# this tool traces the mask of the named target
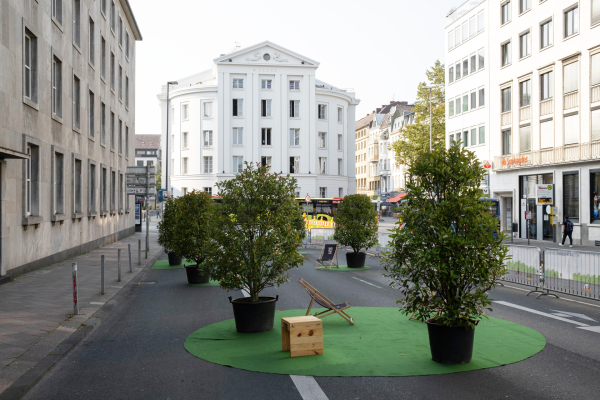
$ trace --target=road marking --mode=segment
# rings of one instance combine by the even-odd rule
[[[364,283],[378,288],[383,288],[381,287],[376,285],[369,282],[363,280],[356,277],[351,277],[353,278]]]
[[[577,325],[584,327],[589,327],[589,325],[575,321],[560,317],[550,314],[539,311],[529,308],[503,301],[494,301],[494,303],[518,309],[539,315],[569,323]]]
[[[290,376],[301,396],[303,400],[328,400],[328,398],[318,384],[315,379],[311,376],[304,376],[290,375]]]
[[[556,312],[558,314],[554,314],[562,317],[574,317],[595,322],[599,322],[597,321],[592,319],[583,314],[570,312],[555,310],[551,310]]]
[[[600,326],[592,326],[588,327],[578,327],[578,329],[581,329],[594,332],[596,333],[600,333]]]
[[[103,305],[106,303],[100,302],[90,302],[90,304],[99,305]]]
[[[589,306],[596,307],[600,308],[600,305],[597,305],[584,302],[571,299],[568,299],[563,297],[559,297],[560,300],[563,300],[577,303]],[[514,289],[522,291],[530,292],[532,290],[520,288],[504,284],[503,286],[505,287]],[[565,294],[569,294],[567,293],[562,293]]]

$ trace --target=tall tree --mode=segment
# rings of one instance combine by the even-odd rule
[[[415,103],[415,123],[404,127],[401,140],[394,142],[392,148],[403,164],[410,164],[410,161],[415,160],[421,152],[429,151],[430,145],[430,99],[432,106],[432,141],[433,149],[441,149],[445,148],[445,66],[438,59],[432,68],[426,71],[426,74],[431,90],[427,89],[428,84],[422,81],[418,87],[417,99]]]

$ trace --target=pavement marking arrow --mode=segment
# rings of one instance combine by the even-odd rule
[[[316,381],[313,376],[304,376],[290,375],[290,376],[301,396],[303,400],[328,400],[328,398],[320,387]]]
[[[574,317],[578,318],[595,322],[599,322],[597,321],[592,319],[583,314],[556,310],[551,310],[556,312],[557,313],[553,315],[555,315],[563,317]]]
[[[494,301],[493,303],[502,305],[518,309],[535,314],[539,315],[558,320],[583,327],[589,327],[590,325],[571,320],[564,318],[551,314],[546,313],[529,308],[503,301]]]

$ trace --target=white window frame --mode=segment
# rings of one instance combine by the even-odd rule
[[[261,99],[261,117],[264,118],[270,118],[272,115],[272,100],[270,99]]]
[[[289,90],[292,91],[296,91],[300,90],[300,81],[298,80],[289,80]]]
[[[501,18],[500,25],[503,26],[511,22],[512,18],[512,9],[511,0],[510,0],[500,4],[501,9],[500,18]],[[505,10],[505,6],[507,7]],[[506,9],[506,14],[505,12]]]
[[[550,18],[540,23],[540,41],[539,45],[541,50],[548,48],[553,46],[553,32],[554,34],[553,18]],[[548,26],[548,43],[545,47],[543,44],[543,38],[544,28],[547,24]]]
[[[325,104],[318,104],[318,119],[321,120],[327,120],[327,105]]]
[[[233,134],[232,139],[232,144],[235,146],[243,146],[243,128],[241,127],[235,127],[231,129]]]
[[[327,147],[327,132],[318,132],[318,148],[321,149],[326,149]]]
[[[181,120],[184,121],[188,121],[189,119],[189,103],[184,103],[180,106],[182,107],[181,116]]]
[[[519,34],[519,58],[522,59],[526,58],[531,56],[531,52],[532,42],[531,37],[532,37],[530,29],[529,29]],[[527,54],[524,54],[524,50],[523,45],[525,44],[526,46]]]
[[[579,5],[580,4],[576,3],[563,11],[563,39],[567,39],[574,36],[578,34],[580,30],[579,17]],[[570,12],[574,12],[573,17],[573,31],[568,35],[567,28],[567,19]]]
[[[235,111],[232,109],[232,116],[235,117],[242,118],[243,116],[243,103],[244,103],[243,99],[233,99],[234,102],[236,102],[236,110],[234,110],[238,113],[236,115],[233,111]]]
[[[243,156],[233,156],[233,173],[235,174],[243,172],[243,166],[244,168],[243,160]]]
[[[339,123],[343,123],[343,109],[342,107],[338,107],[337,110],[338,111],[337,118],[337,122]]]
[[[242,78],[233,78],[232,83],[232,88],[235,89],[244,89],[244,79]]]
[[[203,102],[203,118],[211,118],[213,115],[213,102],[211,101],[209,102]]]
[[[262,79],[261,82],[261,89],[264,90],[271,90],[272,88],[272,80],[270,79]]]
[[[326,175],[327,173],[327,157],[318,157],[319,167],[319,171],[318,173],[322,175]]]
[[[300,146],[300,129],[296,128],[290,128],[289,133],[290,131],[290,138],[289,143],[290,141],[290,146]]]
[[[211,156],[204,156],[203,159],[203,171],[205,174],[209,174],[213,173],[213,157]]]
[[[211,130],[204,130],[203,133],[203,147],[212,147],[213,145],[213,131]]]

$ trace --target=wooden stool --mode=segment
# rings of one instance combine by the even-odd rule
[[[290,351],[290,357],[305,356],[319,354],[323,354],[323,329],[322,322],[319,318],[312,316],[303,316],[299,317],[290,317],[281,319],[282,340],[282,351]]]

